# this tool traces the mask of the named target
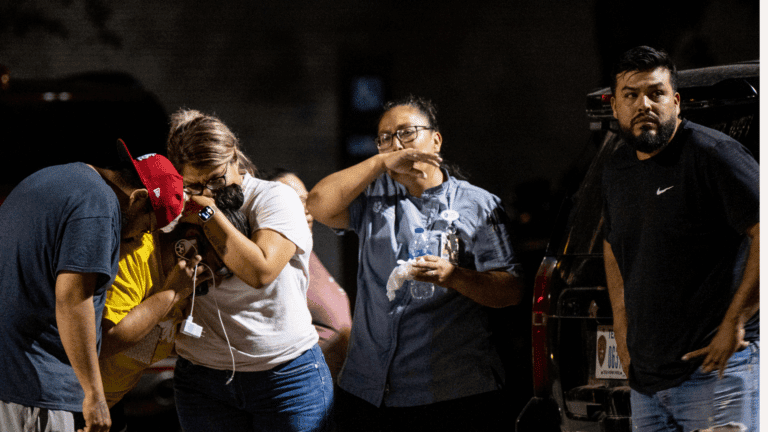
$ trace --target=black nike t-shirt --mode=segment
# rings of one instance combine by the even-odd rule
[[[759,221],[759,166],[748,150],[725,134],[685,120],[679,126],[674,138],[662,152],[647,160],[639,161],[633,148],[625,144],[618,147],[607,163],[603,173],[603,184],[606,239],[611,245],[624,281],[625,305],[628,323],[627,342],[631,358],[630,387],[647,394],[678,385],[700,366],[702,359],[687,362],[680,360],[684,354],[706,346],[714,335],[741,280],[750,240],[745,231]],[[747,325],[747,340],[759,340],[759,313]]]

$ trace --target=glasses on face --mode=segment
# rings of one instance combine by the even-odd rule
[[[213,192],[219,190],[227,185],[227,179],[228,169],[230,164],[227,162],[224,174],[220,176],[211,179],[204,183],[193,183],[184,185],[184,192],[191,195],[200,195],[207,189]]]
[[[378,150],[387,150],[393,145],[395,136],[403,144],[413,141],[418,137],[418,132],[421,130],[431,130],[435,128],[427,126],[411,126],[396,130],[394,134],[382,133],[384,134],[379,134],[375,140]]]

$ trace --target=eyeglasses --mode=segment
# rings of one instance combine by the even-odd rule
[[[432,130],[435,128],[427,126],[410,126],[408,127],[396,130],[394,134],[383,133],[377,136],[375,142],[379,150],[384,150],[388,149],[392,146],[394,141],[393,138],[396,136],[399,141],[403,144],[413,141],[416,139],[420,130]]]
[[[228,170],[230,163],[227,163],[226,166],[225,173],[218,177],[211,179],[204,183],[200,183],[184,184],[184,192],[191,195],[201,195],[204,191],[205,188],[211,191],[215,191],[224,187],[227,185],[227,178]]]

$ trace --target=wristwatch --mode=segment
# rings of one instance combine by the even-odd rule
[[[211,219],[215,213],[214,209],[209,206],[205,206],[198,214],[198,216],[203,223],[204,223]]]

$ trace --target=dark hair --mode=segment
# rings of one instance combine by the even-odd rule
[[[435,132],[439,132],[439,126],[437,120],[437,111],[436,107],[431,100],[410,95],[401,99],[391,101],[384,104],[382,112],[377,122],[377,126],[385,114],[392,109],[399,106],[409,106],[415,108],[426,117],[430,127],[432,127]]]
[[[247,237],[251,237],[250,228],[247,218],[240,210],[244,202],[244,194],[241,186],[236,184],[232,184],[217,190],[214,199],[218,209],[233,225],[240,232]],[[216,249],[211,246],[210,240],[202,233],[202,228],[195,225],[201,232],[203,239],[203,245],[198,245],[200,254],[203,255],[208,250],[204,248],[212,247],[214,251]],[[196,287],[195,291],[196,295],[204,295],[208,293],[209,289],[209,281],[205,281]],[[223,259],[217,251],[216,253],[223,266]],[[224,277],[228,277],[233,274],[228,270]],[[223,274],[219,271],[224,269],[220,269],[216,273]]]
[[[621,55],[613,67],[611,80],[611,90],[614,95],[616,94],[617,76],[625,72],[632,71],[649,71],[661,67],[670,71],[670,83],[673,91],[677,93],[678,78],[677,69],[667,52],[662,49],[657,49],[647,46],[638,46],[627,51]]]
[[[251,236],[248,220],[240,210],[244,202],[244,194],[241,186],[233,183],[216,191],[215,198],[215,202],[217,207],[237,229],[247,237]]]
[[[426,117],[430,127],[436,132],[440,132],[437,120],[437,107],[431,100],[424,98],[411,95],[404,98],[387,102],[383,106],[382,113],[379,117],[377,124],[378,125],[385,114],[392,109],[399,106],[408,106],[416,108],[420,113]],[[441,166],[451,175],[460,180],[468,180],[470,176],[456,164],[444,161]]]

